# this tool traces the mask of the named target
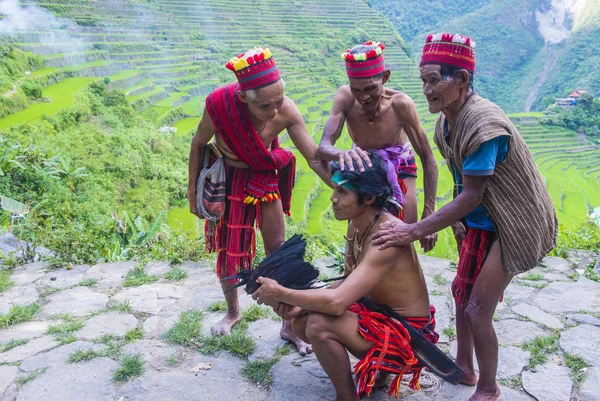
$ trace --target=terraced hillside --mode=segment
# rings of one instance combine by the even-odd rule
[[[272,50],[287,83],[286,93],[299,105],[313,139],[317,142],[331,106],[331,100],[336,87],[346,81],[339,53],[353,44],[372,39],[386,43],[386,62],[393,72],[390,85],[407,93],[414,99],[425,128],[431,135],[435,120],[428,112],[422,94],[416,66],[403,50],[403,42],[390,23],[362,0],[295,1],[273,0],[205,0],[201,2],[189,0],[122,1],[112,0],[65,0],[35,1],[29,0],[24,3],[41,7],[62,18],[57,28],[36,27],[25,31],[0,34],[22,49],[43,55],[46,65],[21,79],[37,80],[46,85],[42,95],[52,101],[36,103],[0,120],[0,129],[23,122],[32,121],[73,103],[73,94],[93,80],[105,78],[112,88],[123,90],[136,110],[158,126],[175,126],[179,135],[191,137],[202,111],[204,98],[215,87],[231,80],[234,76],[222,66],[230,56],[257,45],[266,45]],[[576,224],[588,214],[585,205],[600,206],[598,178],[588,179],[600,171],[588,165],[599,150],[591,145],[581,142],[571,133],[546,132],[531,120],[523,129],[545,171],[554,200],[561,211],[561,221]],[[292,208],[293,221],[304,226],[309,233],[326,235],[328,239],[340,238],[346,224],[332,220],[329,205],[330,191],[318,181],[300,156],[299,169]],[[451,198],[452,180],[445,168],[440,168],[439,205]],[[441,236],[435,255],[445,257],[453,254],[454,247],[447,230]],[[172,207],[168,223],[184,220],[187,227],[195,226],[186,208]],[[552,152],[551,134],[559,145],[568,151]],[[565,174],[578,186],[574,192],[564,179]],[[349,147],[350,143],[346,135],[343,145]],[[284,146],[293,145],[284,137]],[[569,160],[569,155],[578,155],[576,159]],[[554,174],[559,167],[563,175]]]

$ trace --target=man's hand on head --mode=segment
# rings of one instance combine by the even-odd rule
[[[392,246],[403,246],[408,245],[418,239],[414,233],[414,225],[405,223],[400,220],[396,220],[392,221],[388,221],[381,224],[378,229],[373,235],[372,240],[372,244],[378,247],[378,249],[382,250]]]
[[[340,165],[340,171],[345,171],[347,167],[348,171],[354,171],[354,165],[353,161],[356,162],[360,172],[365,172],[363,161],[370,167],[372,167],[372,163],[368,155],[368,152],[364,150],[359,147],[354,147],[353,149],[346,151],[340,151],[338,160]]]

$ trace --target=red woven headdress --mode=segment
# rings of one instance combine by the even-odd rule
[[[428,35],[424,46],[420,65],[431,64],[442,64],[461,69],[474,73],[476,65],[474,50],[475,46],[475,42],[468,37],[457,34],[441,33]]]
[[[234,72],[237,78],[241,90],[247,90],[260,88],[276,82],[281,79],[279,71],[269,49],[265,48],[259,48],[254,50],[250,50],[233,58],[226,64],[226,68]]]
[[[386,47],[380,42],[369,41],[362,44],[362,46],[374,46],[374,49],[368,51],[368,52],[357,54],[351,54],[351,49],[345,51],[342,55],[342,57],[345,61],[347,74],[349,78],[370,78],[381,74],[385,71],[385,67],[383,51]]]

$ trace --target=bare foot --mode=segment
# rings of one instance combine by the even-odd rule
[[[284,321],[280,334],[281,338],[282,338],[291,342],[295,345],[300,355],[304,356],[313,352],[311,346],[300,339],[293,331],[291,327],[291,321],[287,320],[288,321]]]
[[[478,382],[478,376],[476,372],[474,371],[469,372],[465,370],[465,372],[463,376],[460,381],[460,383],[470,386],[475,386]]]
[[[223,319],[214,325],[211,329],[211,333],[218,335],[231,335],[231,330],[235,324],[236,324],[243,318],[240,312],[236,313],[227,313]]]
[[[502,395],[498,387],[495,392],[489,392],[478,389],[476,391],[467,401],[502,401],[503,399]]]

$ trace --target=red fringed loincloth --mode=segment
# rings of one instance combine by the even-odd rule
[[[466,236],[462,243],[459,258],[457,273],[452,285],[452,292],[456,302],[458,305],[465,306],[469,298],[474,285],[481,271],[488,253],[496,237],[494,232],[481,229],[468,228]],[[503,301],[501,296],[500,301]]]
[[[215,225],[207,221],[205,225],[205,243],[207,252],[218,252],[216,267],[216,272],[219,279],[237,274],[241,270],[252,268],[252,262],[256,252],[256,241],[255,226],[260,210],[257,205],[244,203],[244,189],[250,173],[250,169],[242,169],[225,166],[226,174],[226,191],[225,212],[221,219]]]
[[[370,395],[376,380],[379,371],[385,372],[396,375],[390,386],[388,394],[398,396],[402,377],[406,374],[413,375],[408,387],[415,390],[420,390],[419,381],[422,370],[424,366],[420,364],[414,354],[410,345],[411,338],[408,332],[400,322],[378,312],[371,311],[360,303],[355,303],[350,307],[350,311],[357,314],[359,319],[359,333],[367,340],[374,344],[367,354],[355,365],[354,371],[357,388],[357,395]],[[421,332],[433,344],[437,343],[439,336],[435,331],[435,307],[430,305],[430,317],[420,318],[405,318],[409,324]]]

